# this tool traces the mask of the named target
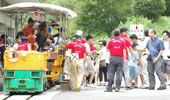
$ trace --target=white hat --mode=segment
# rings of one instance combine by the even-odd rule
[[[82,36],[83,32],[82,30],[77,30],[76,35]]]

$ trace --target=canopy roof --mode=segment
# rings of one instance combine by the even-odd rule
[[[9,6],[3,7],[0,8],[0,11],[3,12],[12,14],[23,13],[35,12],[38,11],[38,12],[40,11],[51,15],[58,16],[63,15],[68,16],[72,18],[76,17],[77,15],[76,13],[69,9],[56,5],[53,4],[39,3],[25,2],[27,3],[22,3],[14,4]]]

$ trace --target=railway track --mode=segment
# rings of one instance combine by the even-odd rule
[[[56,89],[60,87],[56,86],[48,90],[41,93],[19,93],[11,94],[4,92],[0,92],[0,100],[39,100],[37,99],[46,100],[53,100],[51,99],[62,91]]]

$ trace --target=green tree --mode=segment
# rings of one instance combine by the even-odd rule
[[[141,15],[148,18],[149,19],[156,19],[164,13],[166,9],[166,5],[165,0],[134,0],[133,4],[132,5],[134,15],[138,15],[141,16]]]
[[[166,16],[170,16],[170,0],[166,0],[166,10],[164,15]]]
[[[131,0],[96,0],[84,0],[86,3],[81,7],[83,7],[82,11],[79,16],[77,21],[78,27],[82,28],[83,31],[84,29],[86,33],[97,34],[102,34],[106,33],[109,36],[112,31],[114,29],[119,25],[120,21],[125,22],[127,17],[131,15],[131,8],[128,6],[131,5]]]

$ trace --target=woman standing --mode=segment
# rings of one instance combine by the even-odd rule
[[[38,50],[41,51],[42,47],[43,49],[44,41],[45,43],[49,35],[48,30],[48,28],[46,22],[42,22],[39,27],[39,33],[37,35],[36,41],[37,41],[39,48]]]
[[[104,75],[104,87],[106,85],[107,77],[107,72],[106,57],[107,53],[106,48],[106,44],[107,44],[105,40],[100,40],[99,43],[101,50],[97,53],[99,53],[99,55],[96,60],[97,63],[99,60],[99,81],[100,79],[99,86],[103,85],[102,84],[103,78],[103,73]]]

